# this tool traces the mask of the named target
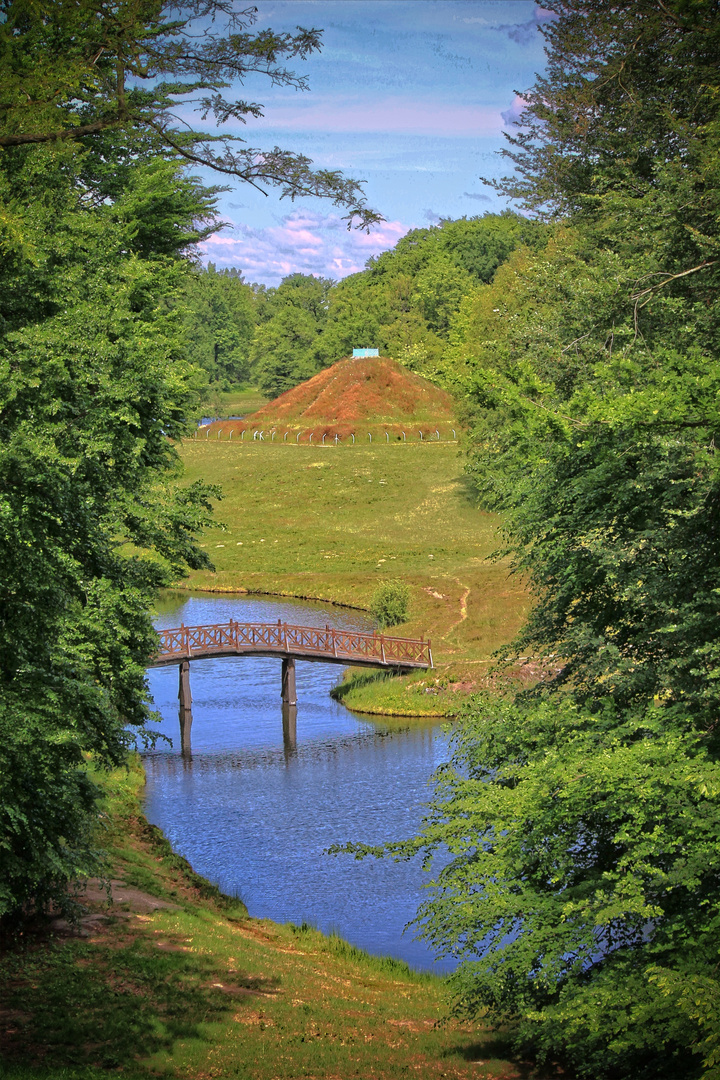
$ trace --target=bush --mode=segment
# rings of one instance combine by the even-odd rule
[[[374,592],[372,597],[370,610],[377,623],[379,630],[407,621],[409,614],[409,607],[410,591],[408,585],[398,580],[383,581]]]

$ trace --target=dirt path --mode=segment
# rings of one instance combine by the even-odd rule
[[[454,578],[454,580],[464,591],[460,598],[460,603],[459,610],[460,616],[458,620],[451,625],[444,635],[443,633],[441,640],[446,641],[450,634],[467,619],[468,615],[467,610],[467,602],[471,591],[471,587],[462,582],[459,578]]]

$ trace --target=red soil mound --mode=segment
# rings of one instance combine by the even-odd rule
[[[290,423],[299,421],[331,424],[361,422],[441,421],[453,419],[453,400],[447,393],[389,358],[372,357],[345,359],[322,371],[305,382],[281,395],[253,415],[251,420],[278,423]]]

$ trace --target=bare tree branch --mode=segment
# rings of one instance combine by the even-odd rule
[[[668,274],[663,282],[658,283],[632,295],[631,298],[635,302],[637,311],[638,303],[643,296],[649,296],[669,284],[673,281],[692,274],[716,264],[718,260],[707,260],[700,264],[687,270],[674,274]],[[643,308],[646,304],[640,304]]]

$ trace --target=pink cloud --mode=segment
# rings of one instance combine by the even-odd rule
[[[558,20],[559,16],[556,12],[545,9],[540,5],[536,5],[534,15],[535,20],[539,24],[549,21],[554,21]]]
[[[522,115],[528,106],[528,102],[521,96],[515,95],[512,103],[509,108],[501,113],[502,118],[506,126],[516,126],[522,122]]]
[[[201,247],[203,260],[212,262],[219,268],[237,267],[247,280],[272,285],[278,284],[282,277],[297,272],[338,279],[362,270],[368,258],[391,248],[411,227],[398,221],[382,223],[368,234],[354,230],[349,231],[340,216],[295,211],[283,218],[278,225],[258,229],[244,224],[235,224],[232,230],[213,235]]]
[[[502,127],[501,113],[497,109],[480,105],[389,98],[382,100],[368,101],[319,98],[314,95],[312,99],[273,104],[265,118],[253,122],[253,128],[352,133],[389,133],[477,137],[498,134]],[[246,139],[248,129],[244,128],[242,134]]]

